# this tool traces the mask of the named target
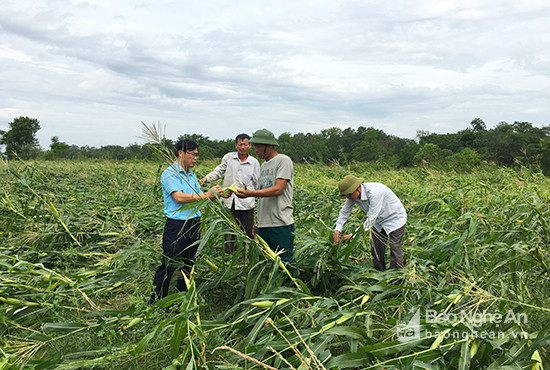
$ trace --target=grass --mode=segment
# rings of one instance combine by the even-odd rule
[[[296,225],[295,263],[286,266],[267,254],[259,243],[247,239],[231,226],[221,201],[206,202],[202,205],[204,225],[196,271],[188,293],[174,293],[151,308],[146,306],[153,275],[161,256],[160,239],[164,222],[162,199],[158,182],[161,163],[93,161],[20,162],[0,162],[0,321],[0,369],[33,368],[114,368],[118,369],[249,368],[449,368],[530,367],[548,361],[550,337],[549,229],[550,180],[535,172],[485,166],[466,173],[418,168],[395,170],[367,164],[334,165],[296,164],[294,201]],[[404,243],[405,269],[381,273],[373,269],[368,244],[359,236],[346,245],[332,246],[331,235],[342,201],[337,197],[336,180],[348,172],[390,186],[403,202],[409,216]],[[421,337],[399,342],[396,329],[411,320],[419,309]],[[224,232],[236,233],[238,249],[232,256],[222,253]],[[364,222],[364,214],[356,209],[345,226],[352,231]],[[215,160],[199,162],[195,171],[200,178],[217,164]],[[494,319],[472,323],[460,315],[480,318],[484,312]],[[492,337],[459,336],[473,330],[496,335]],[[428,309],[438,313],[440,321],[424,319]],[[495,314],[509,315],[509,320],[494,320]]]

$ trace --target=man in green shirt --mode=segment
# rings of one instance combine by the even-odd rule
[[[276,252],[283,250],[281,259],[286,262],[291,262],[293,257],[294,230],[295,230],[293,214],[293,195],[294,173],[292,160],[287,156],[276,151],[277,142],[272,132],[262,129],[255,132],[250,140],[258,157],[265,160],[260,169],[259,190],[238,190],[237,196],[242,198],[249,197],[258,197],[256,225],[253,230]]]

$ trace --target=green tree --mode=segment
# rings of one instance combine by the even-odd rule
[[[450,155],[447,159],[447,163],[450,169],[451,168],[462,172],[471,171],[471,169],[479,164],[481,160],[481,156],[473,149],[469,148],[463,148],[460,152]]]
[[[186,139],[196,142],[199,146],[200,157],[203,159],[211,159],[216,157],[215,148],[214,148],[216,143],[207,136],[200,134],[185,134],[187,135],[182,135],[178,137],[178,141]],[[234,145],[233,148],[234,150]]]
[[[540,140],[540,147],[541,151],[540,158],[541,169],[546,176],[550,176],[550,137],[545,137]]]
[[[47,159],[52,159],[67,158],[68,156],[70,146],[66,143],[64,142],[60,142],[58,137],[54,135],[51,139],[50,149],[45,153],[44,158]]]
[[[345,158],[341,157],[344,150],[342,143],[342,130],[336,127],[332,127],[321,131],[320,137],[322,142],[324,142],[325,160],[326,163],[330,163],[334,161],[338,161]]]
[[[356,150],[354,150],[352,158],[357,161],[376,161],[384,157],[387,145],[388,139],[388,135],[384,133],[384,131],[370,127],[366,129],[361,142]]]
[[[409,139],[410,140],[404,140],[404,146],[400,149],[399,154],[400,162],[400,166],[404,167],[413,165],[415,161],[414,159],[416,154],[420,149],[420,145],[413,140]]]
[[[296,160],[294,154],[292,141],[293,141],[291,134],[288,132],[284,132],[279,136],[277,140],[279,145],[277,150],[282,153],[286,154],[294,160]],[[253,150],[251,150],[250,153],[251,155],[255,155]]]
[[[1,132],[0,144],[6,145],[6,153],[9,159],[19,158],[26,159],[36,157],[40,152],[38,141],[35,136],[37,131],[41,128],[37,119],[22,116],[14,119],[9,125],[10,129],[5,132]]]
[[[487,131],[485,122],[481,119],[480,118],[476,118],[471,121],[471,127],[474,132]]]
[[[417,164],[426,165],[440,165],[444,163],[446,158],[452,155],[452,151],[448,149],[442,149],[436,144],[431,143],[427,143],[422,146],[414,156],[414,160]]]
[[[526,122],[516,122],[512,124],[502,121],[495,128],[490,131],[490,139],[488,145],[488,153],[489,159],[494,161],[499,164],[509,166],[519,163],[527,164],[532,157],[535,156],[540,148],[540,136],[530,123]]]
[[[462,138],[462,133],[450,133],[442,134],[430,133],[426,134],[422,132],[419,132],[419,144],[422,146],[426,144],[433,144],[437,145],[441,149],[447,149],[454,153],[458,152],[464,148],[461,138]]]

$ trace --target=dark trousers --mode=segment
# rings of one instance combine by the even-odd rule
[[[236,210],[233,201],[232,207],[229,209],[231,214],[243,231],[245,231],[248,237],[252,239],[254,238],[253,234],[254,216],[254,209],[246,210]],[[225,234],[225,253],[232,253],[235,249],[235,234]]]
[[[389,240],[390,248],[390,269],[399,269],[403,267],[403,260],[401,243],[404,234],[405,226],[391,232],[388,236],[384,230],[378,231],[372,227],[372,237],[371,252],[373,259],[374,266],[378,271],[386,271],[385,256],[386,246]]]
[[[287,226],[273,227],[258,228],[257,233],[269,246],[273,251],[278,252],[283,249],[284,251],[281,256],[282,261],[290,263],[293,261],[293,250],[295,225],[293,224]]]
[[[171,279],[176,269],[181,268],[183,273],[189,273],[194,265],[194,260],[198,247],[196,242],[199,238],[200,232],[200,217],[187,220],[179,220],[167,219],[165,224],[162,243],[163,251],[163,256],[161,260],[161,264],[154,275],[153,286],[154,290],[151,296],[150,304],[168,295],[168,291]],[[177,280],[177,291],[184,291],[187,289],[183,277]]]

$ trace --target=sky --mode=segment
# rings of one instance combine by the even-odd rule
[[[332,127],[344,128],[373,127],[402,138],[415,138],[419,130],[437,133],[457,132],[468,127],[474,118],[481,118],[490,129],[500,122],[526,121],[540,127],[550,124],[550,3],[546,0],[448,0],[436,1],[386,0],[382,1],[336,0],[219,1],[161,0],[3,0],[0,9],[0,130],[7,130],[15,117],[26,116],[39,119],[41,128],[37,134],[42,149],[47,149],[54,135],[67,144],[90,146],[144,144],[142,123],[160,126],[171,140],[187,134],[200,134],[216,140],[232,139],[241,132],[250,134],[263,127],[276,134],[317,133]]]

